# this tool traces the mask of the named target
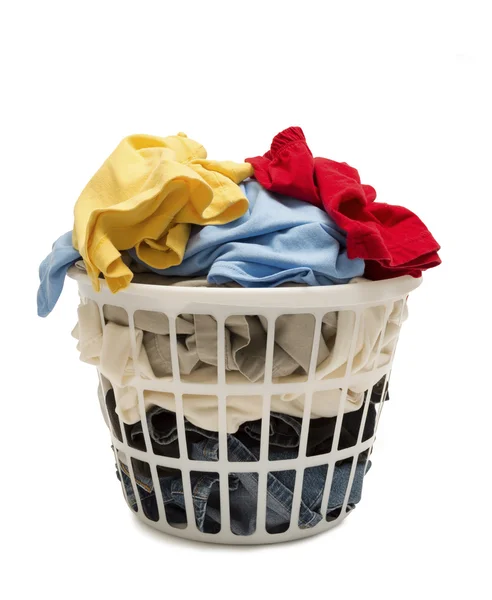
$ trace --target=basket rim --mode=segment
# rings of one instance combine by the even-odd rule
[[[76,267],[71,267],[68,272],[70,278],[76,280],[82,293],[91,298],[115,304],[117,298],[137,297],[177,303],[181,301],[198,303],[249,306],[274,306],[279,303],[293,307],[315,305],[337,306],[348,305],[353,306],[402,298],[418,287],[422,283],[422,278],[414,278],[408,275],[392,279],[325,286],[311,286],[263,288],[193,287],[175,285],[171,286],[139,283],[132,283],[126,288],[115,294],[110,291],[105,280],[100,278],[100,292],[95,291],[87,274]]]

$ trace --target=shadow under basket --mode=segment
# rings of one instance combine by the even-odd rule
[[[136,517],[162,532],[192,540],[230,544],[267,544],[298,539],[323,532],[341,523],[361,500],[364,478],[370,473],[372,449],[381,412],[388,395],[388,383],[401,325],[406,318],[406,296],[422,282],[407,276],[390,280],[323,287],[286,287],[270,289],[209,288],[135,284],[113,296],[102,279],[100,293],[93,290],[86,274],[72,268],[69,275],[77,280],[82,305],[95,303],[103,339],[109,321],[127,329],[130,351],[123,378],[109,372],[102,360],[98,363],[100,404],[110,431],[116,469],[127,504]],[[114,354],[125,352],[118,346]]]

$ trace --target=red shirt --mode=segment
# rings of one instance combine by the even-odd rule
[[[365,276],[371,279],[385,279],[407,274],[419,278],[423,270],[439,265],[441,261],[437,253],[439,246],[423,222],[412,212],[404,207],[375,202],[376,192],[372,186],[361,184],[358,172],[347,164],[337,162],[324,158],[313,158],[301,128],[291,127],[280,133],[273,139],[270,150],[262,156],[246,159],[254,168],[254,177],[268,190],[306,201],[325,209],[338,226],[347,233],[347,250],[349,258],[361,258],[366,261]]]

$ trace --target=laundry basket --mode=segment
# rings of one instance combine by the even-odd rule
[[[124,316],[129,335],[132,356],[124,380],[116,381],[94,360],[99,372],[101,405],[111,436],[118,476],[128,505],[140,520],[163,532],[185,538],[216,543],[259,544],[279,542],[311,536],[338,525],[359,501],[363,477],[371,464],[369,460],[381,411],[388,392],[388,381],[401,323],[405,319],[407,295],[422,281],[408,276],[382,281],[368,281],[325,287],[284,287],[272,289],[212,288],[133,284],[117,294],[112,294],[102,279],[100,292],[94,292],[87,275],[72,267],[70,274],[78,282],[81,305],[95,306],[103,339],[108,320],[108,307]],[[227,367],[233,328],[229,324],[238,319],[256,319],[264,332],[265,350],[246,352],[245,361],[261,361],[260,374],[254,381]],[[201,370],[183,373],[182,352],[186,351],[178,326],[184,314],[190,324],[206,317],[216,328],[213,360]],[[150,374],[142,369],[140,328],[148,315],[165,319],[170,362],[169,373]],[[174,421],[175,442],[169,455],[158,449],[149,431],[149,410],[162,405]],[[295,348],[310,347],[308,364],[286,377],[276,371],[278,356],[284,356],[282,337],[291,325]],[[274,415],[281,427],[288,421],[299,427],[295,454],[272,453],[272,426]],[[256,430],[257,452],[246,456],[232,448],[239,422],[252,421]],[[199,455],[189,441],[198,434],[205,436]],[[324,440],[317,452],[312,450],[312,434]],[[355,421],[358,429],[348,437],[346,423]],[[200,410],[207,418],[204,434],[202,421],[195,422]],[[137,422],[140,443],[134,443],[133,428]],[[324,437],[324,422],[331,431]],[[116,356],[122,348],[109,348]]]

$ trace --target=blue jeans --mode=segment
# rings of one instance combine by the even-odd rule
[[[258,476],[252,464],[252,473],[229,473],[229,493],[231,530],[238,535],[251,535],[256,528]],[[191,471],[190,479],[196,524],[200,532],[215,533],[220,530],[220,508],[219,477],[218,473]],[[271,534],[286,531],[289,527],[296,474],[295,470],[270,471],[267,481],[266,528]],[[314,527],[323,517],[320,511],[327,470],[327,464],[305,469],[298,523],[301,528]],[[297,457],[300,429],[299,420],[289,416],[272,413],[270,423],[270,460],[283,460]],[[158,473],[160,486],[167,519],[173,526],[186,523],[185,504],[181,471],[159,467]],[[253,462],[258,460],[260,451],[258,423],[253,422],[245,425],[241,433],[227,435],[228,459],[235,462]],[[188,440],[188,455],[191,460],[218,461],[218,433],[204,430],[184,421]],[[174,414],[156,407],[148,413],[149,432],[153,441],[172,448],[177,442],[177,433]],[[159,516],[154,487],[148,464],[137,460],[133,460],[134,471],[143,511],[150,520],[158,520]],[[329,521],[338,516],[344,500],[353,459],[337,463],[334,470],[326,517]],[[347,509],[351,510],[360,500],[367,457],[357,463]],[[123,481],[129,504],[136,510],[136,499],[126,465],[120,461]],[[165,418],[160,423],[161,427],[169,418],[168,429],[156,430],[153,425],[156,416]],[[141,434],[141,423],[133,426],[131,438],[135,441]]]

